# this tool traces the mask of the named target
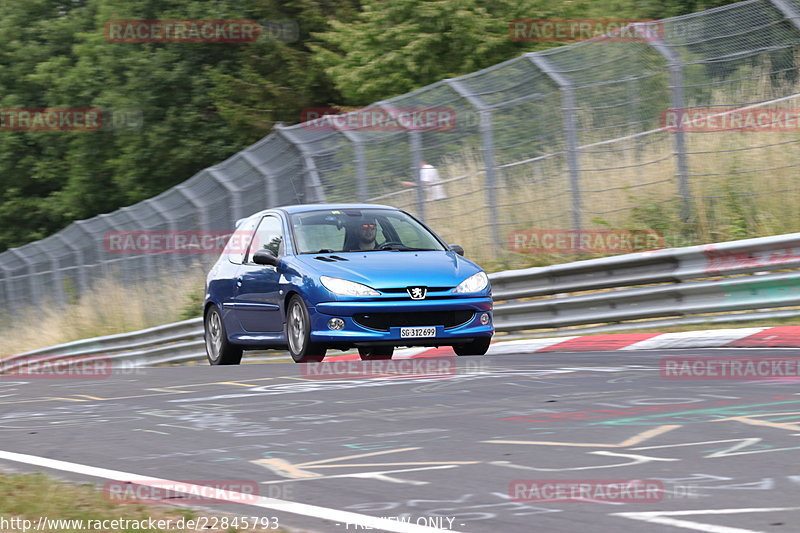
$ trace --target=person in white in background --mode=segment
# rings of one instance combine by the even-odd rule
[[[424,188],[426,201],[438,200],[447,198],[446,192],[441,180],[437,169],[423,160],[420,170],[420,180]],[[404,181],[400,183],[407,187],[412,187],[416,185],[414,182]]]

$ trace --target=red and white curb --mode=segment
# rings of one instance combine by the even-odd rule
[[[496,355],[543,352],[561,352],[676,349],[738,347],[751,348],[781,347],[785,348],[796,347],[800,348],[800,326],[782,326],[708,330],[667,333],[634,333],[589,335],[531,339],[497,342],[492,344],[487,355]],[[450,347],[429,348],[422,347],[397,350],[393,359],[404,359],[422,357],[449,356],[454,354]],[[335,357],[336,360],[359,360],[358,353]]]

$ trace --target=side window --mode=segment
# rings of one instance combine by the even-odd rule
[[[252,262],[252,256],[257,250],[264,249],[272,251],[275,256],[280,256],[283,252],[283,230],[281,220],[275,216],[267,216],[263,218],[256,231],[255,237],[250,246],[247,262]]]
[[[227,255],[230,262],[236,264],[240,264],[244,261],[245,253],[255,230],[258,219],[252,219],[244,222],[236,229],[227,242],[223,253]]]

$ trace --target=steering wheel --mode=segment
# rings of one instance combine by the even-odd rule
[[[377,249],[380,250],[385,250],[393,246],[399,246],[404,248],[406,247],[403,243],[396,241],[387,241],[379,245]]]

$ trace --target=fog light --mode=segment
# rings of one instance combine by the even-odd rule
[[[340,318],[331,318],[328,323],[328,325],[329,329],[334,330],[341,330],[344,328],[345,324],[344,320]]]
[[[490,319],[489,314],[487,313],[482,313],[480,316],[480,322],[482,325],[486,325],[489,323]]]

